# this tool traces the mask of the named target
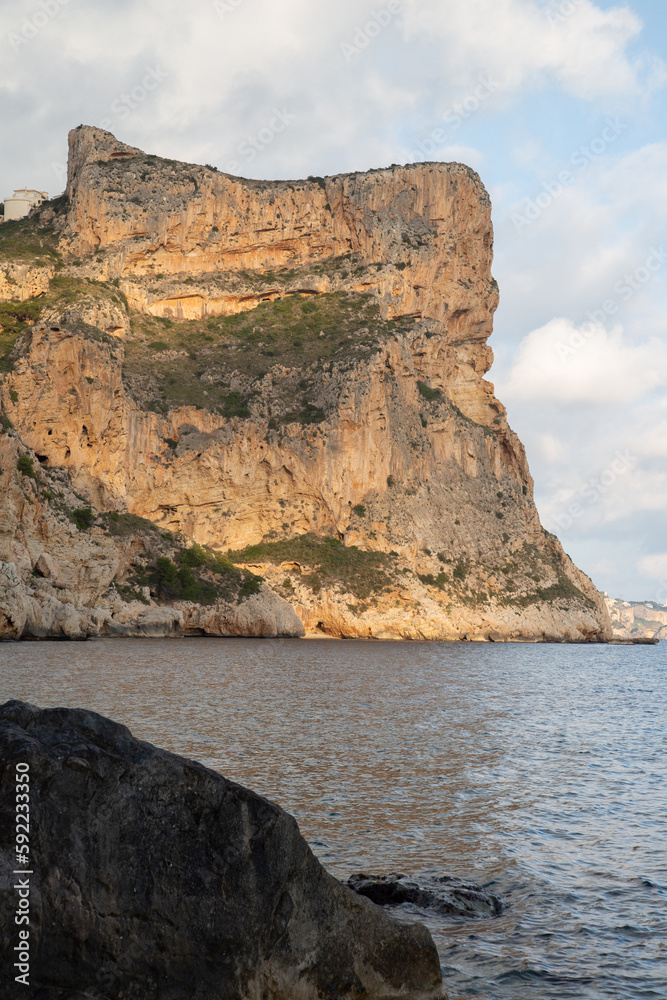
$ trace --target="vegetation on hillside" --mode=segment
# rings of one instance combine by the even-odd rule
[[[109,512],[101,515],[105,528],[109,534],[119,537],[126,537],[148,533],[162,534],[161,529],[151,521],[138,515],[122,512]],[[171,532],[164,532],[165,536],[168,541],[173,537]]]
[[[5,260],[21,263],[26,262],[38,265],[59,264],[61,260],[57,247],[58,241],[58,233],[53,218],[48,218],[52,210],[57,216],[66,210],[67,204],[66,196],[62,196],[43,203],[38,211],[23,219],[6,221],[0,227],[0,264]]]
[[[247,570],[241,570],[222,554],[193,543],[190,547],[185,547],[181,539],[177,539],[176,547],[171,556],[164,554],[135,567],[124,584],[116,584],[116,588],[125,599],[145,600],[140,588],[148,586],[158,602],[170,604],[178,600],[190,601],[204,605],[210,605],[218,601],[241,603],[261,590],[262,578]],[[112,523],[114,534],[129,532],[136,522],[127,520],[135,515],[117,515]]]
[[[127,306],[125,296],[111,283],[105,283],[87,279],[57,274],[52,278],[47,294],[21,301],[15,300],[0,302],[0,371],[9,371],[12,367],[10,356],[17,337],[46,314],[53,313],[57,315],[81,302],[91,303],[106,300],[123,308]],[[68,323],[69,328],[87,338],[114,344],[114,339],[95,327],[82,322]]]
[[[319,368],[327,362],[344,363],[369,357],[387,337],[412,325],[412,320],[387,321],[381,318],[377,301],[369,295],[338,292],[309,297],[290,295],[272,302],[263,302],[252,311],[200,321],[181,321],[144,316],[133,316],[134,337],[126,344],[125,376],[135,395],[155,393],[150,407],[158,410],[179,405],[194,405],[214,410],[225,416],[249,416],[249,396],[230,389],[229,376],[245,378],[248,384],[260,380],[276,364],[291,368]],[[280,421],[298,420],[304,423],[317,423],[325,414],[305,388],[288,412],[279,417]]]
[[[233,563],[240,564],[267,562],[278,564],[289,562],[300,564],[303,568],[290,571],[298,573],[301,581],[316,593],[324,587],[333,587],[352,594],[362,600],[396,585],[394,575],[397,564],[397,555],[362,550],[354,546],[346,546],[337,538],[317,536],[312,532],[286,540],[258,543],[242,550],[228,551],[227,556]]]
[[[499,604],[524,608],[535,604],[559,601],[563,610],[567,610],[567,601],[580,601],[593,608],[593,604],[565,574],[556,554],[547,550],[543,551],[525,541],[522,547],[514,552],[506,564],[495,569],[505,577],[505,587],[494,595]]]
[[[9,371],[12,367],[10,357],[11,352],[13,348],[17,337],[30,325],[35,323],[39,317],[42,307],[40,301],[36,299],[22,301],[10,301],[0,302],[0,371]]]

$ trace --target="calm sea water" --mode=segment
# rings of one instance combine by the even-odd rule
[[[108,640],[84,643],[0,644],[0,701],[14,696],[44,706],[70,705],[96,710],[128,725],[136,736],[200,761],[278,802],[297,817],[302,831],[328,870],[343,879],[356,870],[451,873],[490,885],[507,903],[499,919],[475,921],[427,920],[438,946],[450,996],[525,1000],[667,998],[667,645],[640,647],[381,643],[338,641],[190,639],[186,640]]]

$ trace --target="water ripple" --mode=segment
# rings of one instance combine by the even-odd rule
[[[127,724],[137,736],[198,760],[289,808],[321,861],[339,878],[364,869],[451,874],[481,882],[503,898],[506,909],[494,920],[427,919],[441,955],[446,986],[453,998],[472,997],[489,1000],[635,1000],[667,997],[667,820],[664,788],[667,754],[667,647],[580,647],[192,639],[188,640],[106,640],[94,643],[6,644],[0,647],[0,698],[17,697],[42,705],[75,705],[97,710]],[[424,919],[405,910],[402,920]]]

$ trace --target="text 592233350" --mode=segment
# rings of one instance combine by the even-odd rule
[[[16,866],[14,873],[17,877],[13,887],[17,895],[17,902],[15,914],[15,923],[18,928],[18,941],[13,949],[14,967],[17,973],[15,977],[16,982],[26,986],[30,985],[30,879],[32,873],[30,866],[30,798],[29,767],[28,763],[18,762],[16,766],[15,846]]]

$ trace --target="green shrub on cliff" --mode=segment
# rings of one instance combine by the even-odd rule
[[[468,571],[467,568],[463,562],[459,561],[455,567],[453,573],[454,579],[463,581],[466,577]]]
[[[12,301],[0,302],[0,324],[3,328],[3,335],[16,337],[28,324],[36,322],[40,315],[42,306],[41,302],[37,299],[29,299],[24,301]]]
[[[34,298],[26,301],[9,301],[0,303],[0,371],[10,371],[13,367],[10,356],[17,337],[29,326],[36,322],[40,315],[42,307],[42,303]]]
[[[258,577],[253,574],[247,574],[244,579],[239,590],[239,604],[243,600],[251,596],[260,592],[261,588],[262,578]]]
[[[205,565],[207,561],[207,555],[204,549],[195,542],[191,547],[181,552],[179,559],[182,565],[190,567],[199,567]]]
[[[18,459],[17,464],[18,471],[29,478],[35,479],[36,477],[33,461],[27,454],[21,454]]]
[[[231,392],[222,399],[222,414],[226,417],[235,417],[246,418],[250,415],[250,411],[248,407],[248,400],[242,397],[240,393],[236,392]]]
[[[90,507],[75,509],[68,514],[70,518],[81,532],[87,530],[93,525],[95,519],[95,514]]]
[[[449,583],[449,577],[443,572],[439,572],[436,577],[432,574],[417,574],[418,577],[423,584],[437,588],[442,590],[445,585]]]
[[[261,590],[262,578],[246,570],[241,570],[221,554],[205,549],[195,543],[189,548],[184,548],[176,553],[176,562],[167,556],[159,556],[153,569],[142,575],[136,575],[132,581],[134,585],[149,585],[160,601],[169,602],[176,600],[185,600],[206,605],[212,604],[219,600],[230,601],[235,599],[240,603]]]
[[[102,515],[102,518],[105,523],[108,533],[112,535],[121,537],[139,534],[147,532],[159,533],[160,529],[152,522],[146,519],[134,514],[119,512],[110,512]]]
[[[192,573],[192,569],[186,564],[177,565],[166,556],[158,558],[155,573],[155,581],[158,597],[165,600],[182,599],[204,604],[210,604],[217,598],[216,588],[209,582]]]
[[[442,393],[440,389],[433,389],[425,383],[421,381],[417,381],[417,388],[422,396],[429,401],[438,401],[442,399]]]
[[[305,425],[319,423],[323,421],[326,417],[325,411],[304,400],[301,410],[295,411],[291,411],[285,414],[282,418],[284,422],[299,422]]]

